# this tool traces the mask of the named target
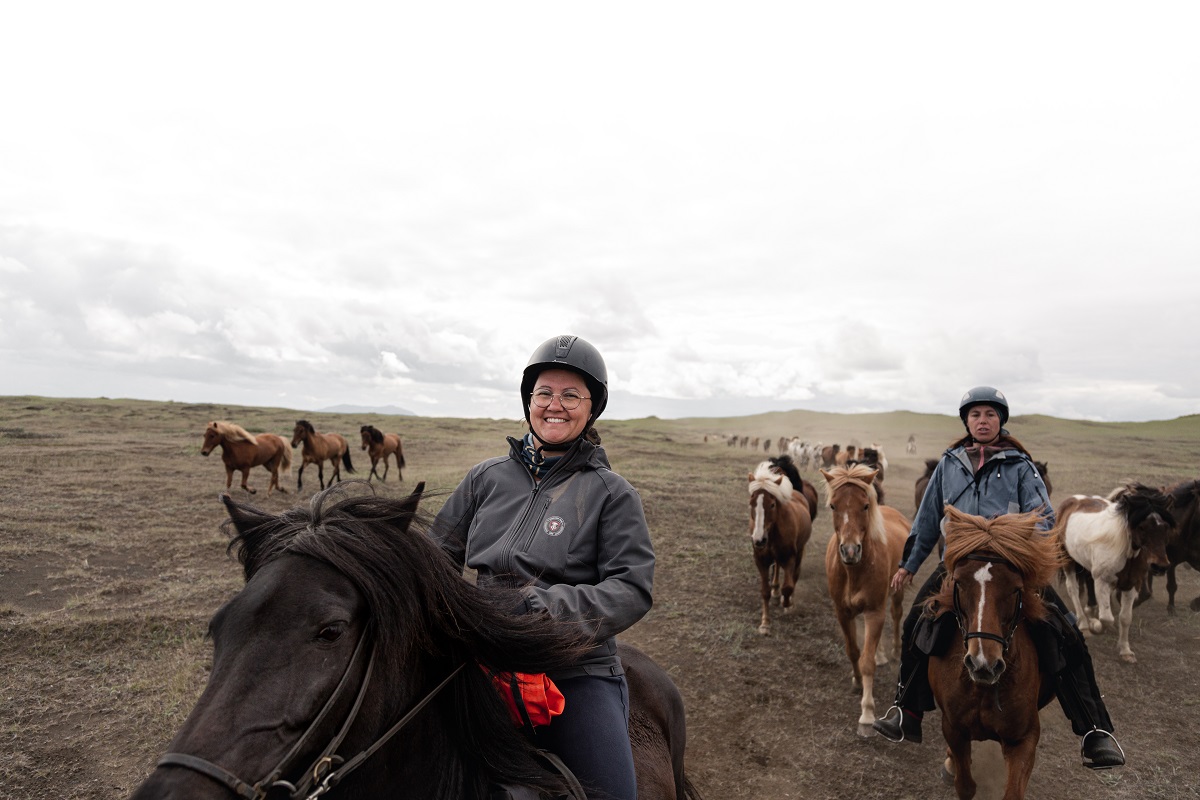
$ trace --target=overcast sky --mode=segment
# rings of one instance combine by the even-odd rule
[[[746,415],[771,410],[954,412],[964,389],[985,382],[1005,390],[1015,412],[1106,420],[1162,419],[1200,412],[1196,325],[1200,296],[1200,5],[1181,3],[390,3],[43,3],[8,3],[0,13],[0,394],[137,398],[319,409],[337,404],[396,405],[424,415],[519,418],[518,377],[534,347],[554,334],[577,333],[599,346],[609,364],[612,418]]]

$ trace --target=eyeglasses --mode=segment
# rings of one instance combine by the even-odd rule
[[[554,393],[546,389],[540,389],[532,394],[532,403],[540,408],[548,408],[556,397],[564,410],[573,410],[578,408],[581,402],[591,397],[582,396],[572,390],[568,390],[560,394]]]

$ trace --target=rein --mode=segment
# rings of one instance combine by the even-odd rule
[[[968,648],[969,640],[977,638],[992,640],[998,642],[1002,645],[1002,652],[1007,653],[1013,637],[1019,625],[1023,609],[1023,594],[1021,588],[1016,589],[1017,603],[1013,614],[1006,626],[1008,630],[1006,634],[1000,635],[984,631],[968,631],[966,624],[966,614],[959,601],[958,585],[955,581],[953,589],[953,610],[961,632],[963,636],[964,649]],[[977,552],[966,555],[963,559],[1001,564],[1010,568],[1014,568],[1010,562],[997,556]]]
[[[348,715],[338,732],[325,747],[315,761],[302,773],[303,777],[295,784],[282,779],[285,768],[302,750],[348,687],[350,678],[356,666],[363,658],[367,636],[364,632],[340,681],[317,716],[289,751],[266,776],[254,784],[250,784],[224,768],[200,757],[182,753],[165,753],[155,767],[176,766],[190,769],[214,780],[245,800],[264,800],[273,789],[286,789],[289,798],[311,800],[325,794],[356,769],[412,720],[464,667],[460,664],[371,745],[348,761],[335,754],[357,717],[369,686],[377,655],[372,647],[361,686]]]

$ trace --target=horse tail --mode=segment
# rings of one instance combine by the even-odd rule
[[[402,441],[398,435],[397,438],[397,442],[396,455],[398,463],[398,467],[402,468],[406,466],[406,463],[402,446]]]
[[[348,473],[354,473],[355,471],[352,465],[349,448],[347,447],[342,454],[342,462]]]
[[[292,460],[292,448],[288,445],[287,441],[280,437],[282,445],[282,456],[279,469],[285,477],[290,475]]]

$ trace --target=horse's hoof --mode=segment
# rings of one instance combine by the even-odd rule
[[[1089,624],[1090,629],[1093,634],[1098,634],[1102,633],[1104,625],[1101,621],[1097,619],[1092,619]]]
[[[948,786],[953,786],[955,781],[954,776],[947,768],[944,763],[940,768],[939,772],[942,783]]]
[[[769,627],[765,625],[760,625],[758,629],[758,634],[765,636],[769,636],[770,634]]]
[[[1121,654],[1120,657],[1123,662],[1132,664],[1137,662],[1136,656],[1132,652],[1127,654]]]
[[[867,739],[873,738],[874,732],[872,724],[859,722],[857,726],[857,734],[860,738]]]

